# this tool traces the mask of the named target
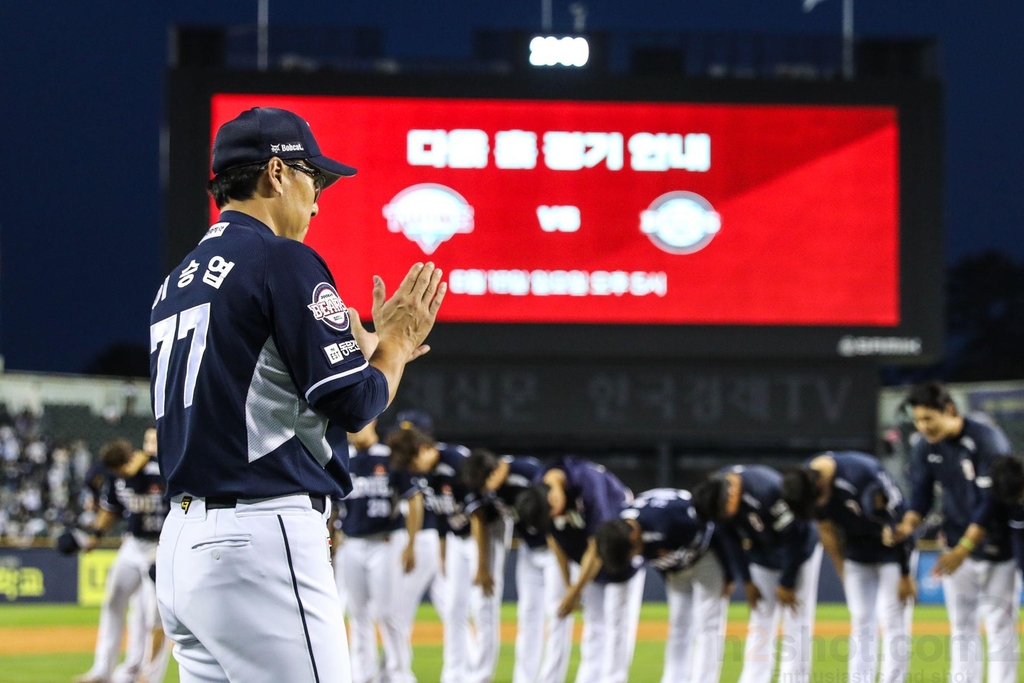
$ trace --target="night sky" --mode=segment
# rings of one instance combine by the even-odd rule
[[[170,24],[254,24],[256,0],[68,1],[0,4],[0,125],[4,155],[0,201],[0,350],[9,369],[81,372],[100,351],[114,343],[146,344],[151,297],[164,276],[159,252],[162,204],[159,168],[159,133],[164,114],[164,80]],[[1019,133],[1024,93],[1019,80],[1024,61],[1024,3],[1004,1],[957,3],[940,0],[857,0],[857,35],[868,37],[939,37],[946,98],[945,203],[947,260],[952,264],[967,255],[993,249],[1024,258],[1024,244],[1019,227],[1024,214],[1024,146]],[[383,26],[386,52],[391,56],[469,57],[472,28],[540,28],[540,2],[395,0],[352,2],[306,0],[300,3],[271,0],[271,25]],[[828,0],[806,15],[801,0],[587,0],[589,30],[838,34],[842,0]],[[571,30],[568,0],[554,0],[555,30]]]

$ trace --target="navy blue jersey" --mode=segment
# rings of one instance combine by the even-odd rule
[[[112,476],[104,465],[100,461],[96,461],[90,466],[85,475],[84,482],[86,491],[94,509],[99,507],[101,502],[101,497],[104,485],[108,477]]]
[[[277,237],[266,225],[248,215],[227,210],[182,264],[173,270],[159,289],[151,312],[151,398],[158,429],[160,463],[167,480],[168,496],[181,494],[259,498],[301,493],[342,496],[352,487],[344,463],[334,459],[325,435],[328,417],[348,431],[357,431],[385,408],[389,391],[383,374],[369,366],[351,333],[349,316],[323,260],[310,248],[294,240]]]
[[[1006,529],[986,522],[993,505],[990,472],[991,464],[997,456],[1011,453],[1011,447],[1004,433],[984,416],[969,416],[964,418],[964,426],[960,435],[930,445],[919,433],[911,438],[912,493],[909,508],[924,517],[933,506],[935,484],[942,485],[943,534],[948,545],[955,545],[971,523],[979,523],[990,530],[985,539],[972,554],[974,558],[1002,561],[1012,557],[1012,544]]]
[[[908,567],[910,541],[894,547],[884,545],[882,538],[884,528],[893,529],[903,517],[905,505],[902,493],[875,457],[860,452],[839,452],[827,454],[836,464],[831,493],[827,504],[817,510],[817,518],[833,522],[844,536],[844,556],[852,561],[870,564],[897,562],[904,568]]]
[[[519,538],[531,548],[538,548],[547,545],[544,535],[532,534],[519,526],[514,502],[521,493],[540,481],[544,472],[544,465],[535,457],[505,455],[500,459],[510,466],[506,479],[496,491],[485,494],[469,492],[465,508],[466,514],[471,514],[483,506],[493,505],[494,509],[515,522],[514,535]]]
[[[742,493],[738,512],[730,519],[719,524],[728,545],[735,570],[744,581],[750,581],[749,563],[755,563],[761,566],[783,571],[779,582],[790,589],[794,586],[799,568],[813,552],[819,538],[812,522],[797,519],[783,499],[781,493],[782,475],[771,467],[755,465],[751,466],[735,466],[722,469],[721,474],[730,473],[739,474],[742,484]],[[743,548],[743,542],[749,545],[749,551]]]
[[[151,458],[136,474],[129,477],[109,477],[106,481],[100,504],[103,509],[118,515],[123,515],[126,520],[126,531],[139,538],[154,540],[158,538],[169,507],[165,499],[165,485],[158,462]]]
[[[404,527],[404,519],[397,509],[396,480],[389,467],[390,449],[386,445],[377,443],[364,450],[357,450],[349,445],[349,470],[353,483],[353,489],[347,497],[339,502],[338,515],[344,535],[352,537],[364,537],[390,533]]]
[[[550,533],[569,559],[579,563],[585,554],[589,540],[604,521],[617,518],[624,506],[633,500],[631,492],[617,477],[601,465],[568,455],[549,467],[547,471],[554,469],[564,472],[566,479],[566,505],[564,513],[553,519]],[[608,582],[611,578],[602,571],[595,580],[599,582]],[[623,577],[614,577],[619,581]]]
[[[422,490],[425,497],[425,507],[430,509],[436,517],[436,526],[442,535],[449,532],[461,537],[467,537],[470,532],[469,518],[465,509],[466,502],[471,499],[470,490],[462,483],[461,474],[463,462],[470,452],[467,447],[437,443],[436,447],[439,453],[439,460],[431,471],[423,476],[411,475],[410,480],[414,489],[405,491],[406,498],[417,490]]]
[[[655,489],[639,494],[635,500],[624,508],[620,514],[621,518],[634,520],[640,525],[643,547],[642,556],[653,567],[663,572],[684,570],[692,566],[711,548],[715,525],[698,519],[692,504],[690,493],[684,490],[670,489]]]
[[[437,516],[433,509],[433,496],[426,477],[408,472],[394,472],[394,483],[399,499],[406,500],[419,493],[423,494],[423,501],[424,505],[422,529],[438,529]]]

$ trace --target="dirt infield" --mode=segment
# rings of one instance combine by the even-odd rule
[[[0,656],[17,655],[89,652],[95,648],[96,626],[34,626],[30,627],[0,627]],[[414,645],[429,645],[440,646],[442,642],[442,626],[440,622],[421,622],[416,624],[413,636]],[[637,638],[642,641],[665,641],[669,624],[661,620],[644,620],[639,623]],[[849,632],[849,623],[845,621],[829,620],[817,620],[814,635],[824,637],[846,636]],[[949,635],[948,624],[944,622],[924,622],[914,624],[914,635]],[[502,643],[513,644],[516,636],[516,627],[514,623],[507,622],[502,624],[501,635]],[[728,624],[727,636],[741,638],[746,635],[746,623],[733,621]],[[574,637],[578,643],[582,627],[578,618]]]

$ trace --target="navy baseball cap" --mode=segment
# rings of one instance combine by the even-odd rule
[[[434,431],[434,422],[430,415],[423,411],[419,410],[406,410],[399,412],[396,416],[396,429],[406,429],[411,425],[428,435],[432,436]]]
[[[323,155],[307,122],[292,112],[281,109],[256,107],[244,112],[221,126],[216,135],[213,148],[212,172],[216,175],[233,168],[266,162],[275,156],[283,160],[302,159],[325,175],[325,188],[342,177],[352,176],[357,172],[355,168],[340,163]]]

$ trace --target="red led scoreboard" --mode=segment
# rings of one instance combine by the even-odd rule
[[[324,193],[306,241],[327,260],[346,304],[368,314],[372,276],[379,273],[393,289],[413,262],[431,259],[443,269],[450,288],[434,335],[439,352],[482,356],[749,357],[872,357],[932,359],[941,351],[941,255],[936,92],[922,86],[920,92],[843,84],[676,84],[609,80],[565,85],[524,81],[436,80],[339,76],[255,76],[247,83],[175,74],[171,91],[192,104],[172,109],[169,259],[176,262],[205,226],[216,221],[216,209],[184,182],[201,186],[208,175],[210,144],[218,126],[252,106],[281,107],[297,112],[309,123],[325,153],[360,170]]]

